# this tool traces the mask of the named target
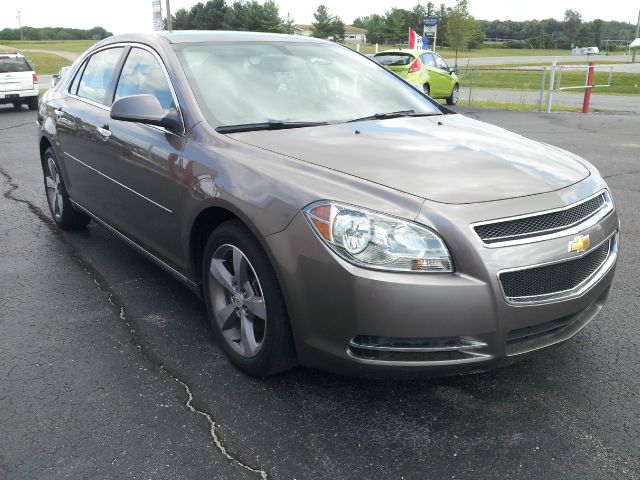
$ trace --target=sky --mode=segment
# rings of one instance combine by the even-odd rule
[[[152,32],[151,0],[20,0],[12,1],[6,0],[0,13],[0,28],[18,27],[17,12],[21,11],[22,24],[35,27],[56,26],[83,28],[102,26],[115,34],[129,32]],[[604,3],[591,0],[581,3],[571,0],[538,0],[534,1],[514,0],[469,0],[470,13],[477,19],[524,20],[550,18],[562,20],[565,9],[572,8],[578,10],[586,21],[596,19],[625,21],[636,24],[640,3],[632,0],[608,0],[605,8]],[[339,16],[347,25],[357,17],[374,13],[383,14],[392,7],[409,9],[417,3],[427,4],[426,0],[365,0],[276,0],[283,18],[289,13],[296,23],[312,23],[313,13],[319,3],[325,3],[331,14]],[[194,5],[197,0],[171,0],[171,10]],[[431,0],[436,4],[444,3],[452,7],[455,0]],[[166,0],[162,0],[163,12]]]

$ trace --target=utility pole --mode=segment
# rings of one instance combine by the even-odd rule
[[[640,11],[639,9],[638,18],[636,32],[635,38],[640,38]]]
[[[167,28],[170,33],[172,30],[172,23],[170,5],[170,0],[166,0],[167,23]]]
[[[17,15],[17,17],[16,17],[19,23],[20,34],[20,38],[22,42],[24,40],[23,35],[21,21],[21,12],[22,11],[18,10]]]

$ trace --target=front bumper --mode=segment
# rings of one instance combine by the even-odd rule
[[[605,303],[615,270],[615,257],[598,272],[598,280],[579,296],[560,301],[531,305],[512,305],[506,302],[497,276],[502,269],[558,260],[567,255],[566,246],[571,239],[569,235],[538,242],[515,245],[502,248],[487,248],[468,232],[468,225],[481,217],[475,217],[474,208],[466,209],[455,206],[439,207],[440,216],[448,221],[435,226],[419,216],[418,221],[439,230],[449,245],[456,267],[455,274],[391,273],[358,268],[337,257],[317,238],[301,214],[294,219],[287,229],[266,239],[277,266],[291,321],[300,364],[345,374],[366,376],[431,374],[436,375],[481,371],[501,365],[534,351],[569,339],[595,317]],[[613,235],[617,239],[618,219],[615,211],[585,231],[597,243]],[[580,198],[583,192],[578,188],[555,196],[556,203],[563,196]]]

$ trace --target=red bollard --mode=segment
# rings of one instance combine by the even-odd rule
[[[589,61],[588,64],[587,87],[585,90],[584,98],[583,102],[582,113],[588,113],[589,109],[589,105],[591,93],[593,86],[594,65],[595,65],[593,61]]]

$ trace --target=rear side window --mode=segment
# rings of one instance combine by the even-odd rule
[[[116,88],[115,99],[125,96],[143,94],[150,94],[156,96],[164,109],[175,107],[172,94],[166,77],[163,69],[153,54],[148,51],[138,48],[133,48],[130,52],[125,63]]]
[[[421,57],[422,61],[426,66],[435,67],[436,65],[433,54],[423,54]]]
[[[403,66],[408,65],[415,59],[411,54],[397,53],[381,53],[374,56],[375,61],[385,66]]]
[[[25,72],[33,71],[31,67],[24,57],[0,56],[0,73]]]
[[[119,47],[101,51],[91,56],[86,65],[78,86],[77,95],[84,98],[100,103],[104,103],[105,97],[112,77],[123,48]]]

